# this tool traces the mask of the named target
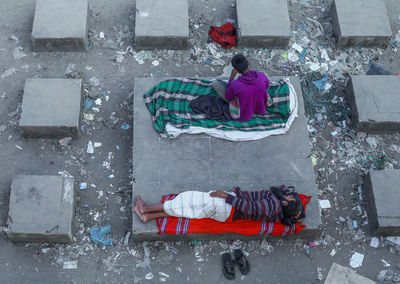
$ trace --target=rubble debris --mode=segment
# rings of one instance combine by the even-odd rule
[[[3,79],[10,76],[14,75],[16,73],[16,69],[14,68],[8,68],[10,69],[6,69],[0,76],[1,79]]]

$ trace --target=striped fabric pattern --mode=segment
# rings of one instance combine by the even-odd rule
[[[242,191],[238,190],[235,195],[237,196],[229,195],[226,202],[232,205],[235,209],[239,211],[243,214],[243,218],[250,220],[260,220],[265,221],[276,222],[280,221],[281,215],[281,206],[280,201],[274,194],[267,190],[255,191]]]
[[[203,95],[218,96],[212,86],[212,81],[197,79],[171,79],[159,83],[144,95],[144,101],[151,115],[154,126],[156,130],[162,137],[167,138],[166,125],[169,123],[175,127],[181,129],[186,129],[192,126],[207,128],[214,128],[229,131],[265,131],[284,128],[290,115],[290,90],[288,85],[282,81],[276,84],[272,84],[268,90],[272,100],[272,105],[267,107],[265,115],[255,115],[249,122],[225,121],[225,122],[205,119],[205,115],[194,113],[190,106],[191,101]]]

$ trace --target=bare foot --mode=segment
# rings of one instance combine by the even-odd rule
[[[142,222],[145,223],[148,221],[147,219],[140,211],[138,204],[136,202],[134,209],[135,212]]]
[[[146,205],[139,195],[136,198],[136,203],[138,206],[141,213],[144,214],[145,212],[145,208],[144,208]]]

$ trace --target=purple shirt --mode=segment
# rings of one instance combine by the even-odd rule
[[[268,79],[264,73],[251,70],[246,73],[240,76],[237,80],[229,81],[228,86],[226,92],[226,99],[230,101],[237,97],[239,101],[240,107],[240,118],[235,120],[238,121],[245,122],[251,120],[254,114],[266,114],[265,110],[268,99],[267,89],[270,83]]]

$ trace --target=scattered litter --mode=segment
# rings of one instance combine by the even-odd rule
[[[154,277],[153,273],[150,272],[146,274],[145,277],[146,280],[150,280]]]
[[[372,137],[368,137],[365,139],[368,144],[371,148],[375,148],[377,147],[377,143],[376,138]]]
[[[65,77],[68,79],[80,79],[82,74],[81,73],[81,72],[75,70],[76,66],[75,64],[69,64],[66,69],[64,73]]]
[[[88,154],[92,154],[94,153],[94,149],[93,142],[91,141],[89,141],[87,147],[87,152]]]
[[[330,256],[334,256],[336,253],[336,249],[332,249],[330,253]]]
[[[94,77],[91,77],[89,81],[91,86],[95,87],[100,85],[100,82],[98,78]]]
[[[85,182],[81,182],[83,183],[79,183],[79,186],[81,190],[83,190],[87,189],[87,183]]]
[[[93,146],[95,147],[93,148],[97,148],[102,146],[102,143],[100,142],[94,142]]]
[[[328,77],[325,77],[319,80],[311,82],[316,86],[319,91],[321,91],[325,89],[326,84],[329,79]]]
[[[84,105],[85,109],[90,109],[93,103],[93,100],[89,98],[86,98],[84,102]]]
[[[398,236],[394,236],[396,237],[389,237],[385,238],[388,239],[386,240],[396,245],[400,246],[400,237]]]
[[[352,268],[356,268],[361,267],[364,257],[364,255],[359,253],[355,252],[352,256],[350,260],[350,265]]]
[[[139,268],[150,268],[150,250],[148,246],[149,245],[147,241],[144,241],[142,244],[144,252],[144,254],[143,261],[141,262],[136,264],[136,267]],[[151,274],[151,278],[149,279],[153,278],[153,274]]]
[[[95,101],[95,104],[98,105],[102,105],[102,100],[99,98],[98,97]]]
[[[15,145],[16,148],[20,150],[23,150],[23,148],[18,145]]]
[[[125,236],[124,239],[124,245],[128,245],[129,241],[129,240],[131,233],[132,232],[128,231]]]
[[[329,200],[319,200],[320,205],[321,209],[327,209],[331,208],[331,205]]]
[[[111,226],[109,224],[108,226],[102,227],[94,227],[90,228],[90,235],[91,239],[95,244],[107,246],[111,246],[112,244]]]
[[[13,75],[16,73],[16,69],[14,68],[10,68],[6,70],[0,75],[1,80],[2,79]]]
[[[44,254],[48,253],[51,249],[49,248],[44,248],[40,250],[42,251],[41,252]]]
[[[67,137],[60,139],[58,142],[58,143],[61,147],[65,147],[69,145],[69,144],[72,140],[72,137]]]
[[[372,247],[377,248],[379,245],[379,239],[377,237],[373,237],[371,240],[370,245]]]
[[[385,267],[390,267],[391,266],[390,263],[389,263],[383,259],[380,260],[383,262],[383,263]]]
[[[117,50],[118,48],[118,44],[112,40],[110,39],[106,40],[103,44],[103,48],[105,48]]]
[[[100,38],[103,39],[104,39],[105,35],[104,36],[104,32],[100,32],[99,35]]]
[[[152,63],[153,66],[158,66],[160,64],[159,60],[154,60]]]
[[[130,127],[130,125],[128,124],[122,124],[121,127],[121,129],[128,130]]]
[[[77,261],[64,261],[63,264],[63,269],[77,269]]]
[[[169,275],[163,272],[159,272],[160,279],[159,277],[160,281],[164,282],[168,279],[167,278],[171,277]]]
[[[93,121],[94,119],[94,114],[92,114],[84,113],[84,120],[86,120]]]
[[[303,52],[303,48],[298,44],[297,43],[293,43],[292,48],[299,52],[299,53]]]
[[[27,56],[22,50],[24,49],[21,47],[15,47],[13,51],[13,55],[15,59],[20,59]]]
[[[269,254],[273,251],[273,247],[272,245],[268,243],[266,239],[263,239],[261,242],[261,255],[264,256],[268,255]]]
[[[318,267],[317,270],[317,279],[321,281],[324,279],[324,276],[322,272],[323,272],[323,268]]]
[[[379,272],[379,273],[377,276],[377,281],[380,283],[399,283],[400,281],[400,274],[391,269],[387,269]]]

